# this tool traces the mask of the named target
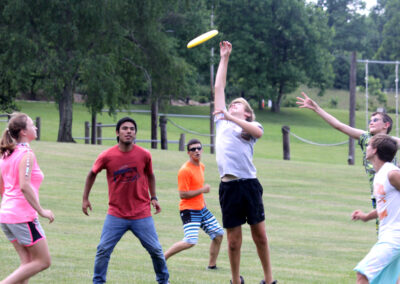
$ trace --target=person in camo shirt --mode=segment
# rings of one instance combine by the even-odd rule
[[[358,129],[345,124],[341,122],[321,108],[317,103],[310,98],[303,92],[302,93],[303,97],[297,97],[297,103],[300,108],[307,108],[312,110],[325,120],[329,125],[352,138],[357,139],[363,153],[363,164],[369,180],[371,195],[372,207],[376,210],[376,201],[373,195],[373,182],[375,174],[375,171],[372,165],[366,158],[366,151],[369,141],[374,135],[381,134],[389,134],[392,128],[393,123],[391,117],[385,113],[381,112],[376,112],[372,113],[369,123],[369,131]],[[400,144],[400,139],[392,136],[396,141],[398,146]],[[377,231],[379,226],[379,220],[376,218],[376,225]],[[396,164],[395,160],[392,162]]]

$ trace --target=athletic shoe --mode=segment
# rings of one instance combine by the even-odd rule
[[[208,270],[217,270],[218,269],[216,265],[212,266],[208,266],[207,269]]]
[[[276,284],[279,282],[277,280],[273,280],[275,281],[271,282],[271,284]],[[259,283],[262,284],[266,284],[265,280],[263,280]]]
[[[240,276],[241,284],[245,284],[244,279],[242,276]],[[233,283],[231,279],[230,282],[232,284]]]

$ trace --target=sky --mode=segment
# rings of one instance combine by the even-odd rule
[[[363,0],[366,2],[367,10],[368,10],[372,7],[376,5],[376,0]]]

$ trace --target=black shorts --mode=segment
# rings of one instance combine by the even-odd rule
[[[233,228],[241,225],[247,222],[250,225],[254,225],[265,220],[264,208],[262,199],[263,189],[257,178],[253,179],[240,179],[227,182],[221,182],[219,188],[219,199],[222,212],[223,222],[223,228]]]

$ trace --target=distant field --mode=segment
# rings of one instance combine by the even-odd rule
[[[288,125],[293,133],[308,140],[323,144],[329,144],[346,141],[346,136],[334,130],[312,112],[308,110],[300,109],[296,108],[283,108],[280,113],[272,113],[268,110],[256,111],[257,120],[263,124],[265,132],[264,136],[257,143],[255,150],[255,155],[260,157],[274,159],[282,159],[282,134],[281,129],[283,125]],[[347,163],[348,149],[347,145],[331,147],[312,146],[291,137],[291,158],[295,161],[310,161],[337,164]],[[57,137],[59,120],[58,111],[54,103],[42,102],[31,102],[21,101],[17,103],[22,110],[34,118],[40,115],[42,122],[41,141],[56,141]],[[184,128],[203,134],[209,134],[209,119],[170,118],[172,122]],[[84,137],[84,121],[90,121],[90,116],[83,104],[74,104],[73,137]],[[150,114],[134,113],[130,114],[138,123],[137,139],[150,139]],[[172,113],[199,114],[205,115],[209,114],[209,108],[193,106],[177,107],[170,106],[167,112]],[[167,125],[168,135],[168,140],[179,140],[180,135],[184,131],[176,127],[169,121]],[[97,118],[98,122],[105,124],[115,123],[119,118],[129,114],[119,113],[114,117],[104,113]],[[343,122],[348,122],[348,109],[326,109]],[[112,139],[102,143],[108,145],[114,144],[115,128],[103,128],[103,137]],[[365,129],[365,111],[356,111],[356,127]],[[209,137],[186,133],[186,141],[193,137],[200,138],[204,144],[209,144]],[[313,90],[305,90],[322,105],[328,96],[332,96],[329,91],[323,98],[312,94]],[[168,148],[173,151],[178,149],[178,144],[169,144]],[[343,92],[334,92],[341,99],[347,95]],[[132,109],[148,109],[148,106],[132,106]],[[356,151],[356,162],[360,163],[359,151]],[[145,147],[150,147],[149,143],[139,143]],[[77,143],[84,144],[83,140],[76,139]],[[6,123],[0,123],[0,127],[4,129]]]
[[[303,160],[307,154],[313,157],[300,162],[298,158],[291,161],[284,161],[278,158],[266,158],[257,153],[255,160],[259,178],[264,188],[264,201],[274,277],[281,283],[355,283],[355,273],[351,270],[367,252],[376,240],[375,225],[350,221],[350,214],[355,209],[369,210],[370,206],[367,179],[359,163],[355,166],[347,166],[344,162],[336,163],[316,157],[321,152],[306,148],[299,143],[293,143]],[[107,189],[104,171],[98,176],[90,198],[93,208],[89,218],[81,212],[81,202],[85,177],[98,154],[109,146],[100,146],[46,142],[41,141],[31,143],[45,176],[40,195],[42,206],[53,210],[57,219],[52,225],[41,219],[48,238],[52,259],[51,268],[33,278],[29,283],[91,283],[94,257],[107,207]],[[179,215],[176,173],[180,166],[187,158],[186,152],[151,150],[157,182],[157,192],[163,212],[154,216],[160,241],[164,250],[183,237]],[[209,241],[205,234],[201,233],[198,245],[171,258],[168,263],[172,283],[183,284],[217,284],[229,282],[230,274],[226,240],[224,240],[218,262],[219,271],[206,271]],[[155,283],[150,257],[131,234],[126,234],[117,246],[111,258],[108,275],[108,283]],[[242,250],[241,273],[248,283],[258,283],[262,278],[262,272],[248,227],[244,225],[243,232],[244,236]],[[205,153],[203,158],[206,168],[206,180],[213,188],[206,198],[208,208],[221,220],[218,198],[218,174],[214,155]],[[0,233],[0,280],[18,266],[16,254],[4,235]],[[278,142],[270,142],[267,135],[264,145],[278,151]],[[261,144],[256,146],[258,153],[264,152]],[[324,148],[326,152],[332,152],[331,148]],[[273,151],[268,148],[268,155]],[[336,138],[323,138],[327,140]]]

